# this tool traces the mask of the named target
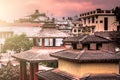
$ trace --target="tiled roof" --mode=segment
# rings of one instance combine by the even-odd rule
[[[55,61],[58,59],[50,56],[48,55],[51,53],[56,52],[64,49],[32,49],[30,50],[16,54],[15,54],[11,56],[19,60],[23,60],[29,62],[34,62],[47,61]]]
[[[120,80],[120,75],[118,74],[113,74],[115,73],[111,74],[90,74],[80,79],[81,80]]]
[[[103,42],[110,42],[111,40],[98,36],[94,35],[79,35],[81,36],[71,37],[66,38],[62,41],[67,42],[77,42],[86,43],[90,43]]]
[[[47,38],[62,38],[70,36],[68,34],[58,30],[51,28],[53,29],[45,29],[39,30],[41,31],[37,33],[37,34],[29,36],[30,37],[34,37]]]
[[[91,43],[102,42],[107,42],[111,41],[105,38],[93,35],[88,35],[88,36],[80,42],[84,43],[91,42]]]
[[[110,38],[115,37],[111,35],[114,34],[112,35],[116,34],[120,34],[120,31],[109,31],[105,32],[104,30],[104,32],[102,31],[100,32],[95,32],[95,35],[100,36],[106,38]],[[120,38],[120,36],[116,36],[119,38]]]
[[[41,72],[38,72],[37,75],[40,80],[42,79],[43,80],[79,80],[79,77],[75,76],[72,75],[66,72],[58,70],[59,69],[54,69],[52,70],[45,71]]]
[[[50,54],[50,55],[54,57],[68,60],[78,62],[116,62],[120,60],[120,55],[117,54],[112,52],[104,51],[100,51],[102,50],[96,51],[97,50],[93,51],[95,50],[90,51],[86,51],[82,50],[83,51],[77,50],[65,50],[57,52]]]

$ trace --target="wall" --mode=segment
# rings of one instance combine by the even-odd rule
[[[108,19],[108,30],[106,31],[111,31],[116,30],[115,23],[114,25],[115,19],[115,17],[113,16],[98,16],[98,18],[94,17],[94,21],[95,20],[93,24],[92,21],[92,17],[90,17],[90,23],[88,23],[88,17],[86,20],[86,24],[84,24],[84,20],[82,20],[83,24],[83,26],[87,26],[85,25],[90,26],[96,26],[95,29],[95,31],[105,31],[104,28],[104,18],[107,17]],[[103,21],[101,24],[100,21]],[[97,23],[96,24],[96,22],[97,22]]]
[[[67,72],[75,75],[82,76],[89,73],[119,73],[119,65],[116,63],[80,63],[82,64],[78,63],[75,63],[68,61],[60,59],[59,60],[59,68],[58,66],[59,69]]]

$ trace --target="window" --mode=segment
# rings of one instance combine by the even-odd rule
[[[94,17],[92,17],[92,23],[96,22],[95,21]]]
[[[76,24],[73,25],[76,26]]]
[[[100,50],[102,47],[102,43],[97,43],[96,46],[96,50]]]
[[[74,32],[76,32],[76,29],[74,29]]]
[[[100,19],[100,23],[103,23],[102,19],[101,21]]]
[[[51,38],[46,38],[44,44],[46,46],[53,46],[53,39]]]
[[[78,32],[82,31],[80,30],[79,28]]]
[[[88,23],[90,23],[90,18],[88,18]]]
[[[104,19],[104,30],[108,30],[108,18],[106,16]]]
[[[86,24],[86,19],[84,19],[84,24]]]
[[[38,46],[42,46],[42,38],[40,38],[38,44]]]
[[[63,43],[62,39],[63,40],[62,38],[57,38],[55,41],[55,46],[61,46]]]

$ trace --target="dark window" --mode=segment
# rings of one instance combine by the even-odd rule
[[[73,49],[77,49],[77,44],[75,43],[72,44],[73,48]]]
[[[74,32],[76,32],[76,29],[74,29]]]
[[[76,26],[76,24],[73,25]]]
[[[90,23],[90,18],[88,18],[88,23]]]
[[[102,19],[101,21],[100,19],[100,23],[103,23]]]
[[[81,30],[78,30],[79,33]]]
[[[98,19],[98,16],[96,16],[96,19]]]
[[[86,19],[84,19],[84,24],[86,24]]]
[[[106,16],[104,19],[104,30],[108,30],[108,18]]]
[[[102,43],[97,43],[96,48],[96,50],[100,50],[102,47]]]
[[[92,22],[93,24],[95,20],[93,16],[92,18]]]

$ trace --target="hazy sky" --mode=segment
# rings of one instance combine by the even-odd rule
[[[20,18],[24,18],[23,17],[28,15],[34,12],[34,10],[38,9],[40,12],[44,12],[48,14],[49,15],[53,15],[55,17],[59,18],[65,16],[74,16],[87,11],[94,10],[97,8],[107,9],[111,9],[117,6],[120,6],[120,0],[0,0],[0,19],[9,21]]]

